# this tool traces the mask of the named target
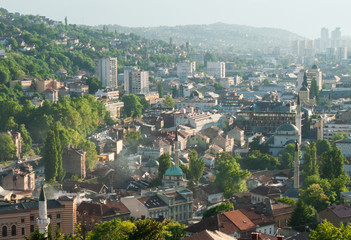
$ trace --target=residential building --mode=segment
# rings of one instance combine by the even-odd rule
[[[193,76],[196,70],[196,62],[185,61],[183,62],[177,63],[177,76],[180,78],[181,82],[185,81],[187,78]]]
[[[220,213],[214,216],[205,219],[196,224],[192,225],[185,229],[186,232],[192,234],[206,230],[214,231],[217,230],[230,236],[238,238],[245,238],[251,236],[251,232],[255,231],[256,227],[254,223],[246,216],[239,210],[236,210],[228,212]]]
[[[125,90],[127,94],[142,94],[149,93],[149,72],[145,71],[141,71],[137,69],[133,68],[135,69],[125,69],[124,72],[124,90]]]
[[[137,197],[133,196],[121,198],[121,202],[131,211],[131,216],[136,218],[147,217],[157,218],[162,216],[162,217],[170,219],[183,223],[187,223],[192,218],[193,210],[193,193],[189,190],[185,188],[171,188],[173,189],[159,190],[152,192],[148,192],[142,193],[142,195]]]
[[[83,235],[84,235],[89,231],[95,230],[96,223],[106,222],[104,221],[110,221],[116,218],[120,219],[122,221],[129,220],[130,216],[130,212],[128,208],[121,202],[117,201],[115,202],[107,201],[104,203],[98,203],[82,201],[84,202],[80,203],[77,209],[77,222],[82,225]]]
[[[16,147],[16,158],[19,159],[20,159],[21,155],[22,143],[21,133],[16,131],[10,130],[11,131],[1,132],[0,133],[1,134],[5,134],[10,136],[13,142]]]
[[[236,145],[240,147],[244,146],[245,142],[244,130],[241,129],[237,127],[235,127],[235,128],[231,130],[227,133],[230,137],[234,138],[234,141]]]
[[[109,88],[107,89],[99,89],[95,94],[95,96],[96,98],[100,98],[110,100],[118,100],[119,98],[119,92],[118,90],[114,90],[114,89]]]
[[[343,205],[338,205],[336,206],[334,205],[327,208],[319,212],[319,216],[321,223],[325,220],[332,223],[335,227],[340,227],[341,224],[348,225],[351,221],[351,208],[349,205],[345,205],[341,204]]]
[[[351,136],[351,124],[344,124],[332,122],[328,122],[330,123],[323,124],[323,138],[329,140],[331,140],[334,134],[337,134],[343,132]]]
[[[340,149],[344,157],[350,158],[351,156],[351,138],[349,138],[345,139],[339,140],[335,142],[336,146]]]
[[[205,111],[209,111],[213,109],[218,103],[217,104],[217,99],[210,98],[202,99],[196,98],[194,99],[185,99],[181,101],[176,103],[176,104],[177,109],[183,108],[187,108],[191,107],[195,109],[193,110]]]
[[[261,185],[251,190],[251,202],[252,204],[261,203],[265,203],[267,199],[273,199],[279,197],[283,196],[282,195],[281,191],[277,188],[268,186]]]
[[[62,157],[62,164],[63,168],[66,173],[79,176],[79,178],[84,179],[86,176],[86,152],[80,149],[72,147],[73,146],[69,146],[63,150]]]
[[[207,74],[216,78],[225,78],[225,66],[226,66],[224,62],[207,62]]]
[[[95,74],[101,81],[103,87],[117,88],[118,87],[117,74],[118,76],[117,67],[117,58],[107,57],[103,57],[105,58],[96,59],[94,60],[95,66]]]
[[[31,168],[29,169],[25,169],[25,167],[20,167],[22,168],[16,168],[11,170],[8,174],[3,177],[1,186],[6,190],[19,191],[33,191],[35,188],[35,173]]]

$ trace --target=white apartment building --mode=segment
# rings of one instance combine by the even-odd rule
[[[125,90],[127,94],[141,94],[149,93],[149,72],[145,71],[141,71],[133,67],[131,68],[125,68],[124,71],[124,90]]]
[[[349,139],[345,139],[339,140],[335,142],[336,146],[340,149],[343,155],[343,156],[348,158],[351,157],[351,138],[347,138]]]
[[[208,111],[210,110],[217,105],[218,105],[218,103],[217,99],[207,98],[209,99],[186,99],[182,101],[176,103],[176,105],[177,109],[184,108],[192,107],[193,108],[196,110],[204,111]]]
[[[331,140],[334,134],[337,134],[343,132],[351,136],[351,124],[340,124],[332,123],[328,123],[324,125],[323,132],[323,138],[326,139]]]
[[[225,78],[225,63],[223,62],[207,62],[207,74],[216,78]]]
[[[116,88],[118,87],[117,74],[118,76],[117,67],[117,58],[105,57],[103,58],[94,60],[95,66],[95,75],[101,80],[103,88],[104,87]]]
[[[177,63],[177,75],[181,80],[185,80],[189,77],[193,76],[193,75],[196,70],[196,62],[184,61],[186,62],[183,62]]]

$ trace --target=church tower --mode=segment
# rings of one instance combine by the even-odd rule
[[[42,234],[46,234],[44,235],[46,236],[48,229],[49,223],[50,225],[50,220],[47,216],[47,202],[45,193],[44,188],[44,187],[42,184],[39,200],[39,216],[37,219],[37,224],[39,228],[39,232]]]
[[[297,141],[296,141],[295,145],[295,149],[294,164],[294,188],[297,189],[299,188],[299,167],[300,163],[299,158],[299,145]]]
[[[295,124],[296,126],[299,130],[299,138],[298,143],[301,144],[302,133],[301,118],[302,118],[301,113],[301,107],[300,98],[298,94],[297,100],[297,104],[295,120],[296,122]]]

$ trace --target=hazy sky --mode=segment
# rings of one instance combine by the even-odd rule
[[[169,26],[191,24],[207,24],[219,22],[238,24],[260,27],[275,27],[288,30],[309,38],[319,37],[321,27],[328,27],[330,31],[336,27],[340,27],[343,35],[351,35],[351,23],[350,18],[351,0],[345,0],[224,0],[111,0],[0,0],[0,6],[12,12],[19,12],[25,14],[35,14],[44,15],[55,20],[63,20],[66,15],[70,23],[93,25],[104,24],[118,24],[124,26],[156,26],[165,25]]]

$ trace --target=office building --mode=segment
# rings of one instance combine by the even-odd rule
[[[191,62],[190,61],[187,61],[183,62],[177,63],[177,75],[180,79],[180,80],[184,81],[185,80],[189,77],[193,76],[196,70],[196,63],[195,61]]]

